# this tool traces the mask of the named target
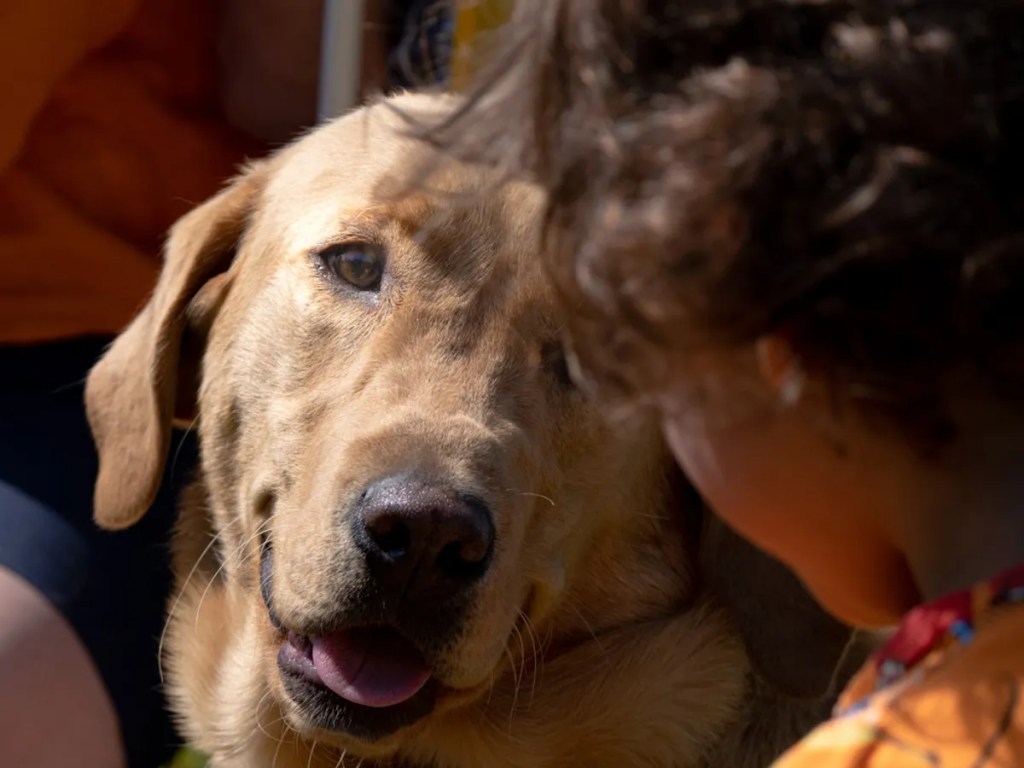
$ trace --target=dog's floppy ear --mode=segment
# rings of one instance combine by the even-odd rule
[[[785,566],[738,535],[716,516],[706,511],[700,544],[702,568],[706,582],[731,612],[755,671],[789,696],[812,698],[829,694],[854,631],[830,615],[818,604],[795,575]]]
[[[255,165],[226,189],[179,220],[172,229],[166,245],[163,269],[149,302],[110,347],[88,376],[85,395],[87,414],[99,455],[99,472],[94,494],[94,518],[103,528],[120,529],[134,524],[152,504],[161,482],[175,417],[190,421],[194,407],[196,360],[181,360],[184,337],[203,336],[226,293],[230,280],[227,273],[262,184],[263,172]]]

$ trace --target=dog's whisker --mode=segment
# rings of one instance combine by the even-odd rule
[[[172,474],[176,469],[180,456],[185,444],[189,438],[195,431],[195,424],[194,422],[182,431],[182,435],[176,447],[169,466]]]
[[[344,765],[344,761],[347,753],[345,750],[341,750],[340,755],[338,752],[339,747],[328,747],[324,745],[326,753],[321,764],[326,768],[339,768]],[[338,758],[335,761],[334,754],[339,754]]]
[[[209,580],[201,596],[195,611],[195,627],[198,631],[198,624],[203,604],[210,590],[218,577],[232,560],[236,558],[241,552],[246,547],[265,532],[271,521],[271,518],[267,518],[258,525],[253,533],[246,538],[225,557]]]
[[[607,650],[601,642],[596,632],[575,604],[568,600],[566,604],[580,619],[590,636],[601,651],[603,655],[607,655]]]
[[[258,730],[272,742],[278,743],[284,740],[284,736],[280,735],[274,736],[268,729],[273,728],[285,722],[284,717],[278,717],[266,723],[258,724]],[[255,730],[251,732],[251,736],[255,736],[256,731]]]
[[[516,690],[516,699],[525,679],[526,666],[527,662],[525,644],[523,637],[522,630],[517,624],[513,627],[520,649],[520,671],[518,676],[515,680]],[[531,648],[533,653],[533,657],[531,663],[532,668],[531,683],[531,692],[530,703],[532,704],[535,694],[537,670],[536,657],[537,649],[531,633]],[[528,620],[525,614],[520,609],[519,614],[521,619]],[[515,710],[515,703],[513,706],[513,714]],[[524,624],[529,632],[529,627]]]
[[[281,719],[285,726],[284,731],[278,741],[272,760],[271,768],[276,768],[282,746],[287,738],[291,738],[294,739],[295,734],[282,715]]]
[[[186,576],[166,616],[158,645],[158,651],[157,655],[159,676],[161,684],[165,684],[165,679],[163,650],[168,630],[177,608],[200,564],[222,535],[223,531],[218,531],[212,537],[200,554]]]
[[[517,680],[517,675],[518,671],[515,662],[515,658],[511,651],[510,647],[506,646],[504,650],[505,655],[508,660],[510,672],[515,683]]]
[[[247,753],[251,746],[257,732],[256,727],[246,732],[235,734],[233,739],[225,744],[222,748],[214,751],[218,756],[222,754],[227,757],[234,758],[238,758]],[[268,725],[276,724],[272,722]]]
[[[294,736],[294,732],[290,727],[283,716],[264,724],[264,727],[259,729],[271,742],[276,744],[270,768],[276,768],[281,749],[285,742]],[[240,739],[238,752],[240,755],[245,746],[251,744],[255,738],[257,733],[257,729],[253,729],[245,736]],[[278,735],[273,735],[265,729],[275,728],[277,726],[282,726]]]
[[[513,725],[515,714],[517,708],[520,683],[519,678],[516,671],[514,659],[510,650],[506,647],[505,651],[508,656],[512,668],[513,684],[513,693],[508,718],[508,724],[507,734],[511,739],[513,731]]]
[[[322,748],[322,754],[316,757],[316,764],[325,768],[337,768],[341,763],[344,758],[343,754],[336,762],[334,755],[336,752],[336,748],[330,746],[319,742],[314,741],[311,752],[315,754]]]
[[[520,652],[517,658],[511,646],[507,648],[511,665],[513,670],[513,675],[517,688],[521,685],[522,676],[525,674],[524,662],[525,652],[525,647],[523,642],[521,633],[517,627],[513,625],[513,632],[510,636],[510,641],[512,637],[517,638]],[[518,669],[515,665],[518,657]]]
[[[495,686],[495,671],[492,667],[490,674],[490,684],[487,693],[487,697],[485,703],[485,709],[489,708],[492,700]]]
[[[532,707],[536,692],[537,678],[542,661],[541,650],[539,646],[539,641],[533,628],[530,620],[526,613],[521,610],[518,612],[530,639],[532,652],[532,675],[530,701]]]
[[[521,670],[525,672],[525,663],[526,659],[525,644],[522,632],[518,625],[513,626],[514,633],[519,645],[520,653],[519,657]]]
[[[509,488],[504,490],[510,493],[514,493],[521,496],[531,497],[541,499],[549,503],[553,507],[557,506],[554,500],[548,496],[539,493],[526,491],[522,491],[518,489]]]
[[[277,718],[257,729],[250,731],[247,741],[253,740],[258,732],[262,733],[270,742],[278,744],[278,750],[281,744],[285,739],[285,731],[276,736],[271,733],[267,729],[275,727],[284,724],[286,732],[287,726],[282,718]]]
[[[565,607],[566,607],[572,610],[575,615],[579,618],[581,623],[586,630],[591,639],[600,645],[598,637],[591,624],[571,599],[565,602]]]
[[[268,687],[267,691],[262,696],[256,706],[256,713],[255,720],[257,728],[266,736],[272,740],[276,738],[266,729],[284,721],[283,715],[268,723],[262,723],[262,716],[265,710],[264,707],[273,694],[272,690]],[[278,741],[281,737],[276,737]]]

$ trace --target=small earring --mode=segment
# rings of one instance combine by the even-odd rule
[[[806,377],[804,370],[796,361],[785,372],[779,386],[778,391],[779,399],[783,406],[789,407],[797,404],[800,400],[803,394]]]
[[[776,392],[781,403],[788,407],[796,404],[801,399],[806,381],[806,374],[790,345],[784,338],[776,335],[769,335],[759,339],[754,346],[759,369],[762,376],[771,388]]]

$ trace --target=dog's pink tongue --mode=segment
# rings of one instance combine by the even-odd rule
[[[324,685],[341,697],[353,703],[374,708],[382,708],[399,704],[413,697],[427,682],[431,675],[418,651],[407,641],[393,631],[368,629],[343,631],[312,639],[312,660],[317,673]]]

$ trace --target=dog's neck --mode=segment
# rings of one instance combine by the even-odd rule
[[[571,645],[615,628],[678,613],[695,599],[696,579],[691,559],[687,557],[686,544],[678,535],[675,521],[667,514],[640,516],[623,525],[612,526],[601,532],[586,547],[575,570],[579,577],[568,584],[546,628],[552,635],[554,644]]]

